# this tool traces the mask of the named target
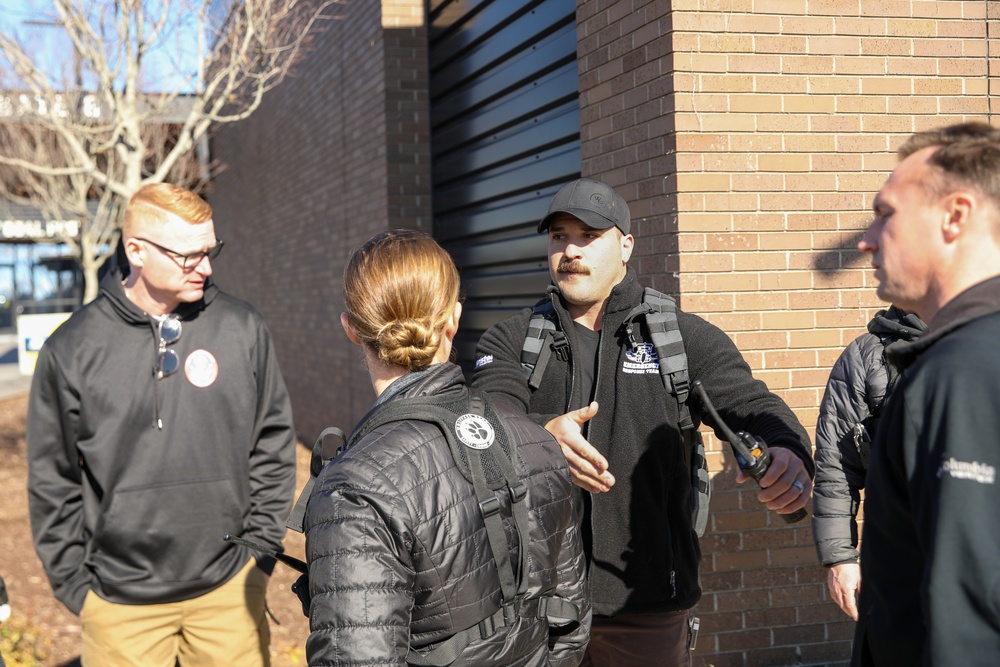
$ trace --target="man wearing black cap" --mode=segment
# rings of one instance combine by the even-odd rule
[[[577,485],[586,490],[584,527],[594,619],[590,643],[583,665],[606,666],[691,665],[689,612],[701,596],[698,575],[700,550],[692,519],[691,451],[684,445],[679,426],[681,407],[664,387],[655,348],[642,315],[643,288],[627,264],[633,249],[629,209],[624,199],[605,183],[581,178],[563,187],[554,197],[538,232],[548,231],[551,319],[565,341],[550,355],[542,377],[530,379],[520,360],[533,310],[528,309],[489,328],[479,342],[473,385],[520,407],[557,437]],[[787,405],[754,376],[727,334],[702,319],[676,310],[676,321],[686,355],[690,382],[700,381],[728,426],[760,437],[771,447],[772,464],[763,478],[758,498],[769,508],[785,515],[804,507],[811,492],[813,470],[808,435]],[[695,427],[702,421],[704,407],[693,393],[687,402]]]

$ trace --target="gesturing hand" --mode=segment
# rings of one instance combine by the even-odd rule
[[[588,491],[595,493],[608,491],[615,482],[615,478],[608,470],[608,461],[582,436],[582,426],[597,414],[599,405],[595,401],[586,407],[566,413],[549,421],[545,427],[557,440],[568,463],[575,484]]]

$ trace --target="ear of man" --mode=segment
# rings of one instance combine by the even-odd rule
[[[626,235],[622,235],[622,258],[623,264],[627,264],[634,249],[634,237],[630,234]]]
[[[143,248],[140,242],[133,238],[129,238],[125,244],[125,252],[128,262],[133,266],[138,267],[142,267],[144,262],[143,253]]]
[[[974,216],[980,213],[979,203],[975,195],[964,192],[956,192],[950,196],[946,206],[946,215],[942,227],[943,239],[948,243],[954,243],[963,237],[975,232],[974,223]]]

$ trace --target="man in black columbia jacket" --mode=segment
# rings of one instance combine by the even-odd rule
[[[559,440],[577,485],[588,491],[585,530],[594,618],[585,666],[669,666],[690,664],[688,613],[701,596],[698,575],[700,550],[691,515],[692,489],[689,458],[680,433],[677,401],[665,390],[648,332],[628,316],[642,301],[643,289],[627,265],[633,246],[628,208],[624,199],[605,183],[581,178],[558,191],[538,231],[548,231],[552,305],[569,345],[569,356],[552,355],[538,390],[531,390],[519,359],[531,312],[530,308],[493,326],[480,340],[473,385],[529,413]],[[788,406],[755,377],[727,334],[699,317],[678,311],[677,320],[688,359],[690,382],[699,380],[730,427],[759,436],[770,446],[773,460],[758,497],[771,509],[788,514],[803,507],[810,495],[812,466],[808,436]],[[696,426],[701,421],[703,407],[693,394],[688,403]]]
[[[255,309],[221,292],[210,281],[211,263],[223,245],[215,236],[210,206],[193,193],[169,184],[155,184],[140,189],[127,205],[123,233],[130,271],[126,277],[114,270],[102,283],[100,296],[76,313],[47,340],[39,355],[31,391],[28,420],[29,502],[35,545],[57,598],[82,619],[84,667],[135,665],[173,667],[177,656],[200,664],[269,665],[264,593],[272,562],[256,564],[246,550],[222,540],[226,532],[280,549],[295,482],[294,436],[290,405],[268,331]]]
[[[916,133],[899,149],[900,162],[873,201],[874,219],[858,248],[870,254],[880,298],[919,315],[929,326],[919,340],[895,345],[888,353],[902,373],[882,415],[868,471],[861,565],[862,581],[853,665],[995,666],[1000,658],[1000,487],[996,475],[1000,462],[1000,198],[1000,131],[979,122]]]

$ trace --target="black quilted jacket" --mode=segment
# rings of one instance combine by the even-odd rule
[[[408,648],[424,648],[439,643],[498,610],[501,595],[499,579],[474,489],[456,466],[446,440],[436,425],[420,421],[401,421],[379,426],[326,466],[317,482],[305,516],[311,600],[310,619],[311,633],[306,646],[309,665],[405,665]],[[453,664],[523,666],[580,664],[589,634],[590,618],[579,524],[579,510],[564,457],[549,434],[521,416],[503,415],[508,430],[517,446],[516,469],[528,486],[527,504],[530,520],[528,599],[554,595],[572,601],[584,612],[584,623],[550,641],[549,627],[544,620],[519,618],[489,638],[471,643]],[[462,391],[464,380],[461,370],[451,363],[434,366],[402,391],[403,396],[420,396]],[[508,522],[508,543],[516,544],[512,524]],[[506,517],[510,497],[500,492]]]
[[[884,349],[899,340],[909,341],[918,338],[927,326],[914,314],[907,314],[893,306],[886,310],[879,311],[868,325],[869,332],[858,337],[847,346],[833,367],[821,405],[816,431],[814,505],[813,528],[819,559],[824,566],[858,561],[858,531],[856,519],[860,502],[860,490],[864,488],[870,444],[874,437],[879,414],[886,398],[889,375]]]

